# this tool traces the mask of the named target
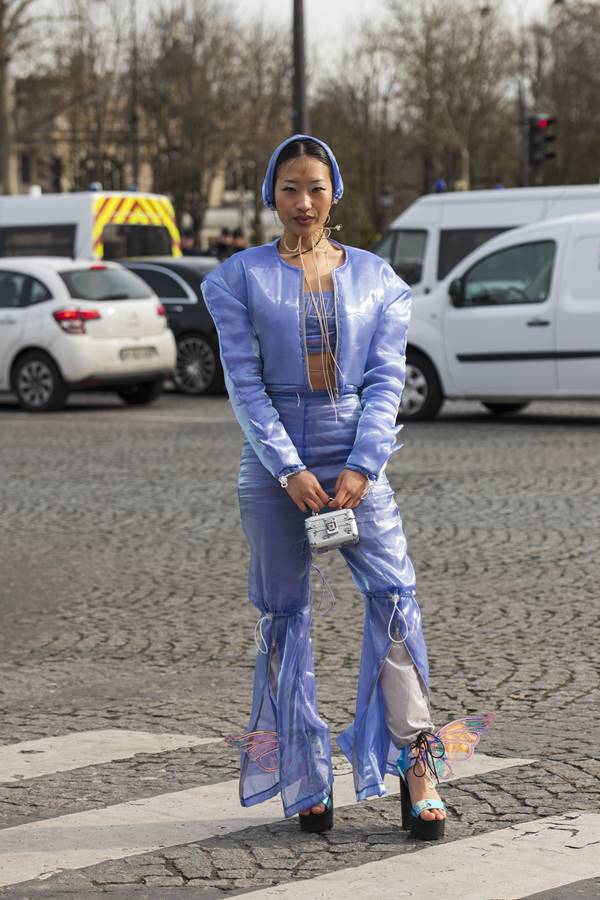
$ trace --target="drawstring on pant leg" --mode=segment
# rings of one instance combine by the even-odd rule
[[[402,609],[402,597],[400,593],[394,591],[390,596],[394,603],[394,607],[391,614],[388,624],[388,635],[393,644],[400,644],[405,643],[409,634],[415,633],[420,624],[420,609],[411,629],[409,626],[406,617]],[[392,633],[392,625],[397,613],[404,624],[404,635],[398,639],[398,635],[403,634],[399,626],[396,629],[395,637]]]
[[[394,602],[394,606],[389,620],[387,630],[390,641],[394,644],[400,644],[405,643],[409,630],[407,621],[401,607],[401,596],[396,593],[390,595]],[[392,633],[392,627],[396,614],[398,614],[404,623],[404,635],[398,640],[397,638],[398,634],[402,634],[401,630],[399,626],[396,629],[396,638]]]
[[[336,603],[334,593],[321,568],[316,563],[312,562],[311,565],[311,569],[314,569],[320,579],[318,601],[315,608],[317,613],[323,612],[323,600],[324,592],[327,591],[329,598],[329,607],[327,611],[332,611]]]
[[[254,637],[258,652],[262,653],[263,655],[267,655],[269,651],[269,647],[263,634],[263,622],[272,620],[272,613],[264,613],[258,620],[255,627]]]

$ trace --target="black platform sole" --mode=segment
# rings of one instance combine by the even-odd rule
[[[410,836],[415,839],[429,841],[440,840],[445,835],[445,819],[423,820],[420,816],[416,817],[411,814],[411,810],[412,806],[409,791],[404,779],[400,776],[401,809],[402,825],[402,829],[410,832]]]
[[[333,791],[330,792],[328,806],[323,813],[311,813],[307,815],[298,815],[301,830],[310,833],[321,833],[333,829]]]

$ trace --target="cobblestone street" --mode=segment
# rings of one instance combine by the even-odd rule
[[[245,596],[248,555],[239,522],[235,481],[242,437],[225,398],[190,399],[167,393],[153,407],[127,409],[109,395],[75,396],[64,414],[23,414],[8,395],[0,401],[0,441],[2,537],[0,548],[2,746],[85,731],[114,729],[215,738],[212,742],[146,753],[0,784],[1,830],[236,779],[239,760],[221,738],[245,730],[251,690],[256,612]],[[600,799],[597,725],[599,710],[600,402],[533,403],[520,415],[496,420],[476,403],[448,402],[436,422],[405,425],[402,450],[392,456],[387,474],[395,490],[415,571],[430,659],[434,716],[438,724],[476,710],[495,710],[498,721],[482,740],[482,753],[529,762],[464,778],[442,788],[450,812],[446,843],[573,811],[597,812]],[[399,829],[400,802],[393,779],[387,798],[336,808],[336,828],[325,836],[300,835],[296,820],[269,822],[191,842],[74,867],[0,888],[0,897],[96,897],[107,891],[126,898],[219,897],[320,875],[408,853],[416,849]],[[340,555],[319,559],[336,596],[336,606],[315,615],[314,636],[321,713],[336,734],[352,719],[362,627],[362,602]]]

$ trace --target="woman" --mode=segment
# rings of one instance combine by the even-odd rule
[[[318,714],[310,629],[311,623],[310,553],[305,533],[306,516],[332,509],[354,509],[359,533],[358,543],[339,548],[365,601],[365,621],[355,720],[337,739],[338,746],[352,763],[357,800],[383,795],[385,771],[401,773],[404,824],[415,836],[433,840],[443,835],[445,810],[432,777],[443,773],[446,756],[440,737],[434,735],[428,701],[428,663],[415,590],[415,574],[407,552],[400,514],[384,469],[395,449],[397,411],[404,382],[406,337],[411,301],[410,289],[384,260],[371,253],[331,241],[327,227],[332,207],[343,195],[343,183],[337,162],[329,146],[315,137],[297,134],[278,145],[270,160],[262,187],[265,206],[276,210],[283,225],[282,238],[237,254],[204,279],[202,290],[219,335],[221,357],[230,401],[245,435],[237,481],[242,526],[250,546],[249,597],[261,614],[257,627],[258,648],[250,723],[241,746],[240,799],[247,807],[281,792],[285,816],[297,814],[303,830],[320,832],[332,826],[332,768],[329,730]],[[462,738],[471,749],[488,720],[469,720]]]

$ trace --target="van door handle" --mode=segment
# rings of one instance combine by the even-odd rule
[[[11,317],[8,317],[0,319],[0,325],[13,324],[17,324],[17,319]]]
[[[525,323],[530,327],[534,327],[547,326],[551,324],[551,321],[539,318],[534,318]]]

